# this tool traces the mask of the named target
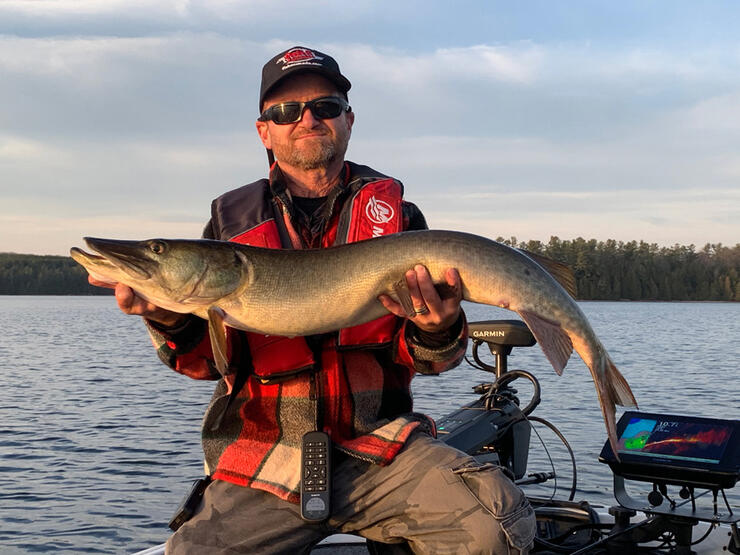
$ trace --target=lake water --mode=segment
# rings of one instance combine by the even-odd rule
[[[201,475],[200,420],[210,398],[213,383],[194,381],[179,375],[160,364],[138,318],[121,315],[110,297],[0,297],[0,551],[4,554],[55,551],[65,553],[130,553],[164,541],[169,533],[166,524],[192,480]],[[581,305],[621,372],[628,379],[642,410],[740,419],[740,304],[702,303],[588,303]],[[530,370],[542,385],[542,401],[534,414],[548,419],[566,435],[578,461],[578,499],[613,505],[611,474],[596,460],[605,439],[603,420],[589,372],[575,354],[562,377],[556,376],[537,346],[514,351],[508,367]],[[437,418],[474,399],[470,388],[490,376],[465,364],[439,377],[417,377],[414,382],[416,408]],[[559,472],[558,498],[567,498],[571,476],[569,457],[553,434],[538,426]],[[478,305],[466,305],[469,321],[516,317],[511,312]],[[533,435],[530,457],[530,471],[549,471],[543,449]],[[551,484],[527,491],[539,495],[551,495]],[[734,507],[740,506],[739,486],[729,493]],[[524,401],[529,390],[523,385],[519,393]]]

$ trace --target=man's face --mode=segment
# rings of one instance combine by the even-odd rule
[[[337,160],[343,161],[355,116],[352,112],[342,112],[337,118],[327,119],[317,119],[307,107],[300,122],[279,125],[271,121],[263,122],[257,121],[256,126],[261,139],[265,147],[272,150],[276,160],[283,166],[287,165],[304,171],[328,167]],[[262,107],[263,110],[275,104],[290,101],[307,101],[328,96],[343,97],[330,81],[316,74],[306,73],[288,78],[267,96]]]

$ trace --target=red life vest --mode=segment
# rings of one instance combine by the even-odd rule
[[[333,244],[348,243],[403,231],[402,199],[403,187],[396,179],[374,176],[363,176],[350,182],[354,194],[344,203],[339,217],[332,220],[336,229],[325,236],[334,237]],[[213,219],[229,240],[240,243],[269,248],[280,248],[284,247],[275,217],[280,217],[266,203],[269,185],[265,179],[226,194],[213,202]],[[303,337],[292,337],[271,336],[246,332],[254,374],[264,383],[276,382],[313,368],[315,364],[314,354]],[[377,347],[391,343],[398,324],[397,318],[392,313],[370,322],[340,330],[335,340],[337,349],[356,349]],[[230,218],[228,214],[240,206],[247,207],[235,218]],[[365,167],[352,165],[353,170],[365,170]],[[235,225],[243,230],[235,234]],[[240,194],[238,199],[233,198],[233,194]]]

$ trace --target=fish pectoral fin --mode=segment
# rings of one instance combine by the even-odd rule
[[[394,293],[406,314],[410,318],[416,315],[414,307],[405,277],[403,277],[393,284],[392,287]]]
[[[577,288],[575,275],[571,267],[566,264],[524,249],[518,249],[536,262],[546,270],[573,298],[577,298]]]
[[[224,321],[224,312],[219,308],[212,306],[208,308],[209,334],[215,363],[218,370],[221,375],[226,375],[228,367],[228,357],[226,331],[226,327]]]
[[[541,317],[535,313],[527,311],[520,311],[518,313],[527,325],[542,349],[545,355],[550,362],[557,374],[561,375],[573,351],[573,345],[570,338],[562,327],[556,323]]]

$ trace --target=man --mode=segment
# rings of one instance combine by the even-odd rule
[[[461,307],[461,282],[455,269],[447,270],[445,293],[439,294],[423,265],[408,270],[405,281],[416,314],[410,319],[399,303],[384,295],[380,300],[390,314],[367,324],[313,337],[282,338],[228,330],[229,369],[221,376],[216,369],[204,320],[172,313],[144,301],[123,285],[116,285],[116,299],[124,313],[144,316],[161,359],[175,370],[193,378],[219,380],[202,426],[206,469],[211,479],[195,514],[168,540],[167,553],[299,553],[334,532],[357,533],[379,543],[404,544],[419,553],[524,553],[534,539],[534,515],[525,497],[499,467],[478,464],[470,457],[435,439],[433,421],[413,411],[409,383],[415,372],[435,374],[459,364],[466,348],[467,330]],[[273,57],[263,68],[257,132],[274,161],[268,177],[216,198],[203,236],[274,248],[319,248],[427,226],[419,209],[403,200],[401,182],[344,159],[355,116],[346,98],[350,86],[333,57],[308,48],[294,47]],[[318,522],[303,521],[300,508],[301,437],[314,430],[327,433],[333,446],[331,509],[328,519]]]

